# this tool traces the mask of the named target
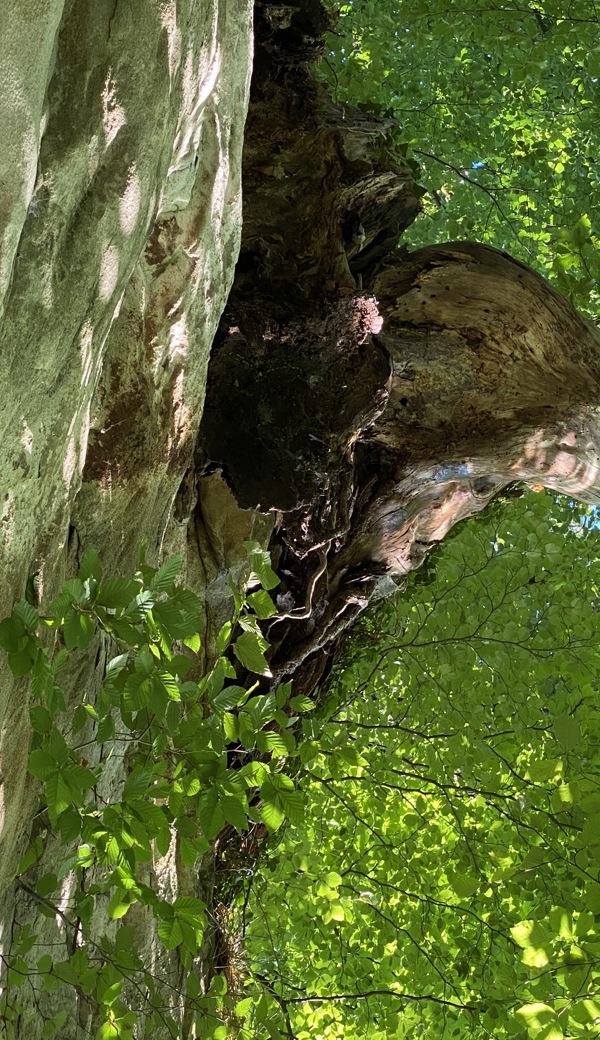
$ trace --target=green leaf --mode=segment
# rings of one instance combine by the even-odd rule
[[[37,835],[25,854],[19,862],[16,873],[19,875],[26,873],[33,864],[40,858],[43,853],[44,847],[41,836]]]
[[[36,658],[36,648],[32,639],[22,650],[8,654],[8,661],[10,670],[15,678],[21,678],[28,674],[32,667]]]
[[[244,598],[241,594],[231,576],[232,575],[228,575],[228,582],[234,603],[234,611],[237,618],[243,606]]]
[[[57,771],[50,774],[45,781],[45,792],[49,811],[54,820],[71,805],[72,799],[71,792],[61,773]]]
[[[354,746],[348,744],[346,745],[342,745],[336,748],[336,753],[343,761],[352,766],[359,766],[366,765],[367,761],[363,758]]]
[[[453,874],[449,880],[453,890],[460,899],[467,899],[473,895],[478,889],[480,885],[480,881],[476,878],[470,877],[465,874]]]
[[[268,619],[277,613],[277,608],[266,590],[264,588],[247,596],[247,602],[260,620]]]
[[[243,833],[248,827],[248,819],[246,813],[244,800],[229,794],[222,794],[219,800],[219,804],[226,821],[234,826],[238,833]]]
[[[285,818],[285,813],[278,799],[274,797],[269,801],[265,801],[260,808],[260,815],[263,822],[269,831],[275,832],[281,825]]]
[[[66,614],[64,620],[64,637],[67,650],[77,649],[83,649],[89,644],[95,633],[94,623],[91,617],[87,614],[72,608]]]
[[[185,678],[194,665],[194,661],[188,656],[181,654],[175,654],[169,662],[168,665],[169,671],[174,675],[181,679]]]
[[[115,733],[115,726],[114,719],[110,714],[100,720],[97,727],[96,736],[97,743],[100,744],[113,740]]]
[[[201,646],[201,642],[199,634],[195,632],[183,639],[184,646],[185,645],[195,653],[198,653]]]
[[[69,760],[71,755],[69,746],[61,732],[54,726],[50,732],[46,744],[47,750],[59,766],[64,766]]]
[[[123,988],[123,982],[120,980],[103,989],[101,997],[103,1004],[108,1007],[112,1006],[120,996]]]
[[[153,611],[153,618],[162,628],[169,640],[181,640],[190,647],[199,645],[197,633],[200,625],[200,619],[197,612],[189,612],[180,608],[175,601],[161,602],[155,604]]]
[[[311,699],[303,695],[292,696],[289,703],[291,708],[295,712],[307,712],[315,710],[315,705]]]
[[[579,725],[576,719],[570,715],[563,715],[554,719],[553,724],[553,730],[557,740],[565,752],[570,752],[579,743],[581,736]]]
[[[235,640],[233,648],[235,655],[244,667],[249,671],[257,674],[269,676],[271,675],[268,664],[263,652],[267,647],[266,641],[252,632],[244,632]]]
[[[151,766],[135,766],[127,776],[123,789],[123,799],[130,799],[135,798],[147,794],[151,786],[153,777],[153,771]]]
[[[13,606],[12,614],[13,618],[21,621],[23,625],[31,634],[35,634],[39,621],[39,616],[37,611],[30,603],[25,600],[16,600]],[[0,646],[3,644],[0,641]]]
[[[555,759],[549,759],[540,761],[531,761],[528,765],[526,774],[527,778],[539,783],[544,783],[554,778],[560,771],[562,767],[562,761]]]
[[[32,728],[37,732],[41,734],[47,734],[51,731],[53,723],[52,717],[47,709],[41,705],[34,705],[30,710],[30,717]]]
[[[80,814],[75,808],[71,806],[61,813],[58,822],[58,829],[63,845],[67,845],[75,840],[79,837],[81,830],[82,822]],[[68,861],[63,861],[63,869],[65,864]],[[67,869],[66,873],[70,872]]]
[[[530,1037],[542,1040],[563,1040],[564,1035],[555,1012],[549,1005],[540,1002],[523,1005],[516,1011],[517,1018],[522,1020]]]
[[[201,993],[200,982],[197,975],[192,973],[187,976],[185,984],[185,991],[187,999],[194,999],[199,997]]]
[[[122,919],[131,907],[132,900],[131,896],[127,893],[117,889],[113,893],[109,901],[108,908],[109,917],[113,920]]]
[[[61,1031],[68,1019],[68,1012],[64,1009],[45,1021],[42,1031],[42,1036],[43,1040],[50,1040],[55,1037],[59,1036]]]
[[[113,681],[123,670],[126,667],[129,660],[129,651],[112,658],[107,664],[105,672],[105,679]]]
[[[102,566],[97,552],[92,549],[88,549],[85,553],[81,562],[78,573],[78,577],[85,583],[86,579],[92,578],[99,582],[102,577]]]
[[[63,776],[75,798],[80,799],[82,793],[92,788],[97,782],[97,775],[87,767],[77,763],[69,763],[63,770]]]
[[[251,1010],[255,1002],[253,997],[246,997],[236,1003],[235,1008],[235,1013],[238,1018],[245,1018]]]
[[[62,623],[65,615],[84,592],[84,584],[77,579],[76,580],[80,589],[70,589],[66,582],[60,592],[51,603],[48,609],[48,617],[46,620],[52,623],[53,627],[56,627]]]
[[[96,597],[96,604],[115,610],[119,608],[126,608],[136,596],[140,587],[138,582],[130,579],[113,577],[104,582],[99,586]]]
[[[153,593],[159,593],[171,591],[174,585],[183,563],[183,554],[179,554],[167,560],[159,567],[151,581],[150,586]]]
[[[47,873],[39,879],[36,885],[36,890],[39,895],[43,897],[49,896],[51,894],[57,889],[59,883],[56,874],[51,873]]]
[[[175,702],[181,702],[181,697],[180,688],[175,678],[165,671],[161,671],[159,678],[160,684],[166,692],[169,699]]]
[[[585,908],[596,914],[600,913],[600,884],[596,882],[587,882],[585,889]]]
[[[145,800],[138,800],[133,808],[136,814],[146,827],[150,837],[159,840],[162,835],[162,840],[166,839],[168,848],[170,833],[165,814],[165,809],[151,801]]]
[[[299,791],[291,792],[279,792],[279,799],[287,818],[293,823],[300,823],[304,819],[305,809],[303,794]]]
[[[225,822],[225,817],[220,799],[220,793],[217,788],[213,786],[199,799],[197,814],[204,836],[208,839],[214,838],[224,826]]]
[[[214,974],[210,983],[210,993],[219,996],[224,996],[227,992],[227,982],[225,976],[222,974]]]
[[[216,652],[217,656],[222,655],[229,644],[233,627],[232,622],[227,620],[222,626],[218,634],[216,641]]]
[[[132,711],[138,711],[149,704],[153,688],[152,680],[137,672],[129,675],[126,681],[123,693],[123,702],[127,710]]]
[[[21,958],[16,957],[11,959],[8,966],[7,982],[9,987],[19,988],[26,982],[29,975],[29,969],[27,963]]]
[[[44,651],[40,650],[37,655],[32,669],[31,680],[31,687],[33,695],[36,700],[40,700],[47,696],[52,688],[54,679],[52,667]]]
[[[22,650],[27,644],[29,638],[24,625],[20,618],[13,617],[9,617],[0,622],[0,647],[6,651],[13,654]]]
[[[80,704],[75,707],[71,722],[71,733],[74,735],[78,734],[90,721],[90,715],[87,710],[88,706]]]
[[[301,792],[297,791],[291,778],[283,773],[271,773],[269,779],[260,787],[261,799],[272,800],[275,796],[286,814],[292,820],[298,822],[303,819],[304,804]]]
[[[115,951],[119,957],[132,952],[135,942],[136,936],[135,927],[122,924],[116,932],[115,941]]]
[[[109,1021],[105,1021],[98,1029],[96,1033],[96,1040],[119,1040],[120,1030],[114,1022]]]
[[[257,746],[261,752],[266,752],[270,751],[276,756],[287,756],[289,749],[286,740],[282,734],[272,731],[257,733]]]
[[[149,706],[154,715],[159,719],[163,719],[169,702],[169,698],[164,685],[154,676],[154,680],[146,680],[151,683],[149,701]]]
[[[159,922],[157,931],[160,939],[164,947],[168,950],[174,949],[180,945],[183,941],[183,934],[180,922],[175,917]]]
[[[156,661],[148,646],[144,645],[136,652],[134,659],[134,665],[135,671],[147,678],[154,670],[156,665]]]
[[[133,624],[144,622],[153,607],[155,603],[155,598],[153,593],[149,590],[141,590],[128,605],[122,617]],[[166,605],[162,604],[160,609],[165,609]]]
[[[549,962],[551,953],[548,934],[540,923],[531,919],[527,919],[510,928],[514,941],[524,950],[523,959],[524,963],[537,968],[545,967]]]
[[[289,681],[279,685],[275,691],[276,704],[279,709],[284,707],[290,699],[292,690],[292,683]]]
[[[56,770],[56,761],[48,752],[41,749],[34,749],[30,754],[28,764],[29,772],[38,779],[44,780]]]
[[[172,905],[176,915],[180,920],[184,920],[191,924],[194,928],[203,931],[206,921],[206,908],[204,903],[200,900],[191,896],[181,896],[176,898]]]
[[[182,836],[180,839],[180,847],[185,864],[191,867],[195,865],[197,858],[205,853],[210,846],[208,841],[202,837],[192,839]]]
[[[244,703],[248,696],[248,691],[243,687],[235,685],[228,686],[211,699],[211,704],[213,709],[217,714],[221,714],[232,708],[240,705]]]
[[[249,554],[252,571],[249,580],[249,584],[260,583],[263,589],[268,591],[276,587],[279,583],[279,579],[271,567],[269,553],[261,548],[257,542],[244,542],[244,546]]]
[[[600,1015],[600,1002],[593,999],[584,999],[575,1002],[571,1007],[569,1017],[573,1019],[576,1023],[589,1027],[593,1025],[597,1026]]]

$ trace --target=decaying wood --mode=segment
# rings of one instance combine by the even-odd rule
[[[301,688],[311,690],[322,676],[339,636],[376,593],[416,567],[456,522],[482,509],[507,485],[523,479],[593,502],[599,493],[597,403],[600,378],[600,334],[536,273],[501,252],[473,243],[448,243],[405,255],[397,249],[400,235],[418,213],[411,170],[396,163],[382,147],[388,126],[331,103],[298,57],[311,42],[305,4],[287,4],[289,33],[306,16],[292,43],[273,25],[258,53],[244,155],[245,225],[236,279],[214,347],[198,455],[199,466],[219,466],[240,504],[277,514],[274,544],[283,578],[282,619],[272,626],[274,676],[294,675]],[[264,28],[273,8],[258,4]]]

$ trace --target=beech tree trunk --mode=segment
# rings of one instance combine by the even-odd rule
[[[397,240],[419,211],[411,172],[387,148],[388,122],[334,105],[308,72],[327,22],[317,0],[256,4],[256,62],[244,157],[244,225],[240,256],[242,141],[250,70],[251,0],[94,0],[45,0],[31,9],[5,3],[0,15],[5,90],[0,99],[2,420],[0,610],[6,615],[32,575],[43,604],[74,571],[82,549],[97,548],[108,573],[131,573],[140,539],[146,536],[151,560],[183,548],[188,580],[206,600],[206,645],[231,608],[227,575],[242,569],[244,538],[269,539],[284,579],[279,594],[280,615],[270,630],[273,677],[294,676],[298,690],[313,691],[331,660],[338,637],[375,594],[389,591],[457,521],[482,508],[507,484],[524,479],[593,501],[598,490],[597,421],[600,335],[536,274],[503,254],[469,242],[400,254]],[[61,919],[40,920],[34,875],[14,884],[15,867],[32,834],[46,827],[26,765],[30,736],[26,685],[12,680],[2,656],[0,701],[2,956],[9,957],[11,931],[31,922],[39,946],[72,942]],[[193,892],[212,907],[216,867],[210,856],[192,876],[183,867],[174,848],[152,865],[164,893]],[[163,977],[184,1038],[195,1035],[180,994],[183,974],[176,958],[161,955],[149,920],[136,920],[139,950]],[[34,980],[18,996],[25,1003],[6,1035],[37,1040],[54,1005]],[[97,1027],[93,1006],[76,991],[60,1036],[69,1040]],[[211,930],[197,969],[204,989],[220,965],[216,934]],[[72,690],[93,689],[102,654],[72,675]],[[63,854],[51,839],[39,872],[55,869]],[[208,360],[214,337],[209,386],[200,433]],[[94,936],[114,926],[99,911]]]
[[[187,548],[188,528],[171,519],[173,502],[192,457],[201,412],[211,343],[230,288],[240,241],[242,148],[252,57],[252,0],[45,0],[32,4],[11,1],[1,5],[0,180],[0,332],[2,367],[0,394],[0,617],[5,617],[32,577],[43,606],[75,571],[83,550],[96,547],[109,574],[132,575],[141,538],[147,539],[150,560]],[[34,890],[39,875],[58,871],[67,851],[49,834],[47,816],[39,810],[39,786],[27,773],[30,732],[27,681],[15,681],[0,653],[0,777],[1,781],[0,908],[3,993],[8,995],[0,1025],[1,1036],[37,1040],[56,1011],[68,1010],[59,1037],[94,1036],[100,1022],[94,1004],[75,988],[46,993],[35,973],[23,988],[6,989],[6,968],[19,930],[28,925],[37,939],[30,955],[34,963],[50,950],[58,961],[72,951],[77,934],[64,923],[70,914],[69,875],[61,884],[59,899],[67,917],[43,917]],[[194,536],[187,574],[203,597],[207,581],[243,557],[242,539],[250,535],[254,521],[234,511],[229,534],[212,558],[200,557]],[[141,914],[136,922],[136,942],[146,964],[166,981],[165,1007],[172,1007],[185,1028],[178,957],[161,954],[152,922]],[[183,869],[174,848],[152,866],[166,896],[193,890],[210,900],[215,877],[209,860],[192,880]],[[15,869],[31,838],[39,834],[47,845],[43,859],[15,886]],[[93,652],[71,675],[73,703],[98,677]],[[102,907],[91,924],[95,941],[115,931]],[[197,968],[205,986],[215,968],[209,933],[204,961]],[[221,499],[212,495],[219,518]]]

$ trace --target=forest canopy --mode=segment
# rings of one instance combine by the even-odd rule
[[[589,0],[491,3],[484,0],[438,2],[357,0],[341,5],[321,70],[338,101],[384,111],[397,122],[390,132],[391,145],[417,164],[423,191],[423,213],[404,238],[408,245],[416,247],[443,240],[475,239],[503,249],[545,274],[582,311],[596,317],[598,310],[600,204],[598,200],[598,105],[600,89],[600,41],[597,8]]]
[[[0,638],[6,683],[3,858],[6,883],[0,1028],[8,1040],[367,1040],[420,1037],[447,1040],[591,1040],[600,1036],[600,665],[600,528],[595,505],[599,492],[600,333],[570,303],[598,319],[597,172],[600,16],[591,3],[432,3],[360,0],[323,10],[318,0],[256,1],[253,83],[250,92],[251,4],[138,1],[144,14],[133,29],[130,5],[67,5],[57,38],[46,28],[49,118],[39,109],[40,179],[16,195],[2,330],[9,344],[40,337],[32,372],[11,354],[3,523],[11,583]]]
[[[347,644],[345,656],[307,731],[315,734],[302,775],[306,812],[302,821],[290,822],[277,846],[265,856],[245,919],[249,957],[287,1004],[294,1038],[306,1040],[315,1035],[350,1040],[393,1037],[553,1038],[598,1036],[600,926],[599,841],[600,784],[598,610],[600,532],[573,504],[532,493],[464,526],[441,550],[432,573],[364,619]]]
[[[551,1040],[600,1036],[600,934],[598,578],[599,537],[595,511],[536,491],[498,503],[483,519],[468,522],[443,547],[425,576],[416,576],[405,591],[369,614],[354,630],[308,730],[316,737],[302,776],[306,817],[288,825],[278,845],[266,856],[241,923],[255,969],[272,982],[272,1014],[283,1019],[280,1035],[293,1038],[437,1037]],[[358,0],[341,6],[321,70],[336,100],[394,117],[385,144],[414,163],[423,193],[423,213],[402,239],[410,246],[467,236],[491,243],[535,267],[592,318],[598,315],[597,110],[600,92],[600,23],[592,4],[400,4]]]

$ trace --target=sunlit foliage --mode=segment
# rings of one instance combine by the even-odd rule
[[[292,1025],[281,1036],[384,1040],[389,1037],[560,1038],[598,1036],[600,961],[600,734],[598,715],[600,612],[600,531],[580,522],[579,511],[533,494],[462,530],[443,548],[432,583],[417,579],[395,603],[386,603],[363,624],[316,717],[303,724],[314,736],[312,751],[304,747],[306,822],[290,826],[264,866],[255,894],[248,940],[256,971],[269,980]]]
[[[401,130],[391,132],[389,144],[418,163],[425,211],[405,240],[414,245],[465,238],[491,242],[546,274],[579,308],[598,315],[598,228],[600,224],[598,157],[598,108],[600,101],[600,10],[589,0],[541,0],[527,4],[512,0],[501,3],[417,0],[353,0],[342,5],[321,67],[337,100],[388,113],[398,121]]]
[[[306,804],[305,820],[289,824],[265,860],[239,915],[253,974],[262,988],[254,1035],[301,1040],[385,1040],[389,1037],[557,1040],[600,1037],[600,658],[600,535],[595,514],[547,495],[505,500],[454,534],[424,575],[416,575],[401,595],[372,612],[352,638],[315,714],[303,722],[305,737],[298,773]],[[589,0],[460,4],[455,0],[349,0],[340,10],[320,69],[337,101],[391,118],[381,149],[412,164],[423,189],[423,215],[402,239],[410,247],[463,237],[488,242],[533,265],[592,318],[598,316],[598,103],[600,99],[600,12]]]

